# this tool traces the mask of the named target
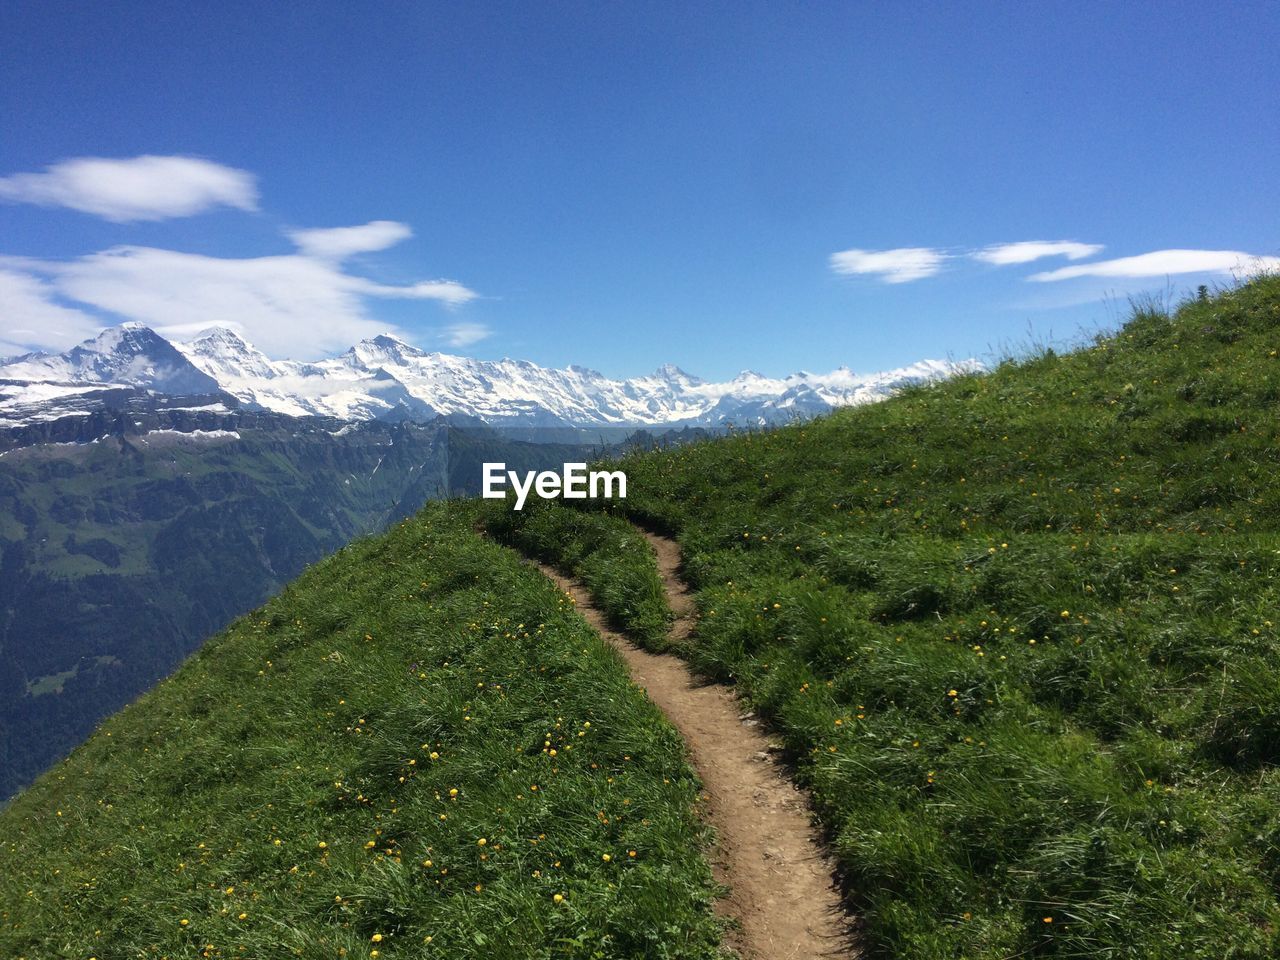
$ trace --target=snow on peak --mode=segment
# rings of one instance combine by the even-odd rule
[[[388,333],[384,333],[361,341],[346,352],[342,357],[352,366],[370,367],[378,365],[401,366],[411,363],[420,358],[427,356],[426,352]]]
[[[202,331],[189,343],[212,343],[243,347],[249,346],[246,340],[236,331],[230,327],[220,326],[213,326]]]
[[[174,345],[195,366],[231,392],[243,381],[254,379],[272,379],[280,374],[277,365],[228,327],[215,327],[203,331],[195,340]]]
[[[653,377],[678,384],[697,385],[704,383],[702,379],[685,371],[675,364],[667,363],[662,365],[654,372]]]
[[[105,329],[99,334],[64,353],[29,357],[0,369],[0,378],[42,383],[85,384],[109,384],[142,387],[169,394],[188,395],[215,392],[219,387],[215,380],[195,367],[168,341],[143,324],[132,322]]]
[[[487,423],[529,426],[633,426],[763,424],[879,399],[907,384],[937,379],[978,366],[927,359],[897,370],[859,376],[843,366],[827,374],[796,373],[778,380],[747,369],[728,382],[708,382],[667,363],[648,376],[616,381],[586,367],[545,368],[526,360],[505,359],[492,361],[424,351],[389,333],[362,340],[338,357],[311,362],[273,361],[228,327],[212,327],[188,343],[172,344],[141,324],[127,324],[105,330],[100,336],[58,356],[29,355],[0,367],[0,378],[31,383],[113,383],[139,385],[161,392],[185,394],[224,390],[249,407],[299,416],[324,415],[352,421],[376,418],[429,420],[440,414],[471,418]]]

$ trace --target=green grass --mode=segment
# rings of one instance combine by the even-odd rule
[[[1280,426],[1280,277],[1265,277],[1169,313],[1141,304],[1123,330],[1066,355],[1048,351],[807,424],[626,458],[630,499],[612,504],[646,525],[679,536],[701,616],[688,655],[702,672],[734,683],[785,739],[799,779],[810,787],[865,928],[868,953],[903,960],[958,958],[1264,958],[1280,954]],[[580,520],[561,507],[539,520],[546,542],[572,540]]]
[[[608,515],[558,509],[554,501],[528,502],[520,513],[512,510],[508,502],[484,505],[485,530],[499,540],[580,578],[612,624],[649,649],[659,651],[667,649],[672,614],[666,602],[664,588],[651,547],[631,523]]]
[[[0,459],[0,647],[0,805],[86,738],[97,724],[174,670],[202,641],[238,615],[257,606],[312,563],[353,539],[403,517],[400,504],[418,504],[446,486],[449,458],[440,427],[370,423],[335,438],[322,422],[294,422],[267,414],[251,414],[240,424],[242,440],[230,443],[145,442],[135,433],[90,443],[29,445],[8,450]],[[61,675],[65,680],[60,696],[26,696],[26,683]],[[139,429],[159,425],[150,414],[142,414]]]
[[[707,838],[697,816],[698,788],[677,734],[628,679],[621,663],[549,583],[510,552],[474,534],[471,505],[438,504],[380,537],[357,542],[312,569],[271,602],[207,643],[176,675],[110,720],[83,746],[19,797],[0,817],[0,956],[17,958],[342,957],[620,957],[710,958],[717,955],[712,881],[701,851]]]
[[[705,674],[732,682],[781,736],[831,838],[872,956],[899,958],[1269,958],[1280,952],[1280,456],[1280,278],[1269,277],[1182,306],[1172,315],[1142,304],[1122,330],[1066,355],[1049,351],[799,426],[626,458],[630,498],[610,507],[679,539],[701,613],[685,655]],[[617,624],[658,645],[668,621],[650,548],[616,516],[549,505],[514,514],[454,501],[338,554],[210,643],[171,680],[125,711],[0,815],[0,955],[26,957],[364,956],[713,957],[716,938],[693,779],[676,736],[627,680],[620,664],[536,571],[472,531],[483,520],[497,538],[581,575]]]

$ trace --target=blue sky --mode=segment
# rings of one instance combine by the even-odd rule
[[[236,326],[275,356],[317,357],[386,327],[425,347],[637,375],[670,361],[706,377],[849,366],[866,373],[927,357],[983,356],[999,345],[1115,324],[1129,295],[1229,280],[1232,254],[1280,257],[1280,205],[1275,185],[1280,144],[1280,8],[1272,3],[603,4],[77,3],[22,0],[8,5],[0,41],[0,353],[35,346],[64,347],[94,326],[136,317],[179,334],[214,319]],[[988,249],[1025,241],[1072,242],[1030,261],[1031,248]],[[316,230],[374,224],[363,231],[316,234]]]

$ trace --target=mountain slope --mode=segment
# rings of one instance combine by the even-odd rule
[[[1174,316],[1141,306],[1121,332],[1066,355],[1038,356],[798,426],[625,458],[630,497],[606,507],[678,536],[702,617],[684,653],[709,676],[734,683],[781,735],[830,832],[872,955],[917,960],[1027,956],[1090,958],[1274,957],[1280,949],[1280,431],[1273,412],[1280,397],[1280,277],[1263,277],[1238,289],[1183,304]],[[502,519],[543,551],[571,564],[622,535],[627,523],[611,516],[618,533],[581,525],[577,511],[554,505]],[[601,596],[618,596],[623,563],[595,562]]]
[[[484,430],[461,430],[442,424],[343,423],[239,411],[173,408],[148,397],[115,412],[73,420],[76,433],[0,452],[0,801],[6,798],[81,741],[99,721],[165,676],[207,636],[261,602],[312,563],[350,540],[415,512],[428,499],[479,490],[481,461],[496,458],[528,470],[583,457],[580,448],[512,443]]]
[[[127,430],[99,423],[93,442],[46,443],[8,451],[0,461],[0,688],[0,796],[6,798],[82,740],[98,722],[170,672],[209,634],[262,601],[312,563],[359,535],[377,530],[406,498],[410,510],[447,488],[448,447],[437,428],[400,429],[378,424],[336,438],[319,423],[300,430],[298,422],[264,415],[184,414],[199,419],[160,427],[155,414],[130,413],[151,427]]]
[[[718,930],[710,912],[711,884],[695,809],[697,790],[677,735],[629,681],[620,662],[540,573],[475,534],[466,509],[437,505],[381,537],[360,541],[318,565],[273,601],[210,642],[175,676],[112,719],[83,747],[0,814],[0,953],[7,957],[453,956],[714,958]]]

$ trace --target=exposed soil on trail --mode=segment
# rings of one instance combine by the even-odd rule
[[[730,688],[698,680],[680,657],[648,653],[611,629],[581,584],[540,563],[541,570],[574,600],[576,608],[623,656],[635,680],[683,735],[705,790],[707,816],[719,839],[711,861],[717,881],[730,889],[717,908],[741,925],[728,933],[728,943],[746,960],[789,960],[857,956],[851,925],[833,877],[834,869],[811,818],[807,796],[789,780],[776,757],[778,749],[744,711]],[[679,575],[680,547],[669,539],[645,533],[656,552],[669,603],[677,617],[671,629],[672,639],[684,640],[693,629],[695,605]]]

